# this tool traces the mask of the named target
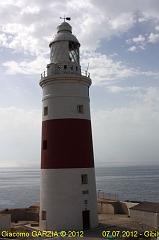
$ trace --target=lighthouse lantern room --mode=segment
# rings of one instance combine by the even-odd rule
[[[79,230],[92,228],[97,226],[98,222],[97,217],[97,202],[94,164],[92,138],[90,111],[89,88],[91,84],[91,80],[88,74],[82,75],[81,73],[79,49],[80,44],[76,37],[72,34],[72,27],[64,20],[57,28],[57,33],[50,45],[50,62],[47,66],[47,73],[41,75],[40,85],[43,91],[42,139],[41,150],[41,176],[40,199],[40,225],[41,229],[53,230]]]

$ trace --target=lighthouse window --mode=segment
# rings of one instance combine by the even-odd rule
[[[79,44],[75,42],[71,42],[70,40],[69,45],[69,58],[71,62],[74,62],[79,63]]]
[[[48,106],[44,107],[44,116],[48,115],[48,107],[46,107]]]
[[[43,150],[46,150],[47,148],[47,140],[43,140]]]
[[[46,211],[42,211],[42,220],[46,220]]]
[[[77,109],[78,113],[84,113],[84,106],[82,105],[77,105]]]
[[[85,194],[89,194],[89,191],[87,190],[83,190],[82,193]]]
[[[88,175],[86,174],[82,174],[81,177],[81,183],[84,184],[88,184]]]

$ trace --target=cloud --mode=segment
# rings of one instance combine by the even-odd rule
[[[89,51],[82,53],[82,60],[81,62],[83,69],[87,69],[87,65],[89,62],[89,71],[91,74],[92,79],[94,84],[98,85],[99,84],[106,84],[109,82],[107,81],[118,80],[123,81],[130,78],[139,76],[139,77],[143,76],[148,77],[159,78],[159,72],[151,71],[145,71],[138,68],[133,68],[131,67],[127,64],[121,61],[114,60],[111,56],[107,56],[107,55],[94,52],[87,52]]]
[[[159,31],[159,26],[156,26],[155,29],[157,31]]]
[[[31,74],[41,69],[41,67],[37,66],[38,61],[43,62],[38,58],[45,59],[49,52],[48,43],[52,38],[55,32],[59,17],[65,14],[72,17],[73,33],[77,34],[84,51],[88,50],[92,53],[99,48],[102,40],[109,41],[112,37],[121,35],[127,32],[139,22],[138,19],[143,18],[149,20],[157,27],[158,16],[156,12],[159,7],[157,3],[148,4],[150,3],[140,0],[136,6],[135,1],[129,1],[129,4],[124,0],[116,2],[117,1],[99,1],[91,0],[79,2],[75,0],[65,1],[54,1],[48,0],[46,5],[42,0],[34,0],[30,3],[26,0],[13,1],[11,0],[1,1],[0,16],[1,16],[0,33],[0,46],[15,51],[13,52],[23,54],[23,61],[18,61],[15,59],[9,59],[5,62],[2,65],[8,68],[7,73],[12,74],[18,73],[25,74]],[[101,67],[101,63],[99,62],[99,58],[95,58],[93,53],[89,60],[95,68],[92,60],[99,64],[98,70],[102,68],[102,70],[98,76],[98,81],[102,81],[106,73],[106,79],[117,79],[128,77],[134,75],[134,70],[119,61],[114,62],[112,59],[106,56],[104,61],[107,67]],[[129,44],[133,43],[133,46],[129,47],[128,51],[132,52],[136,52],[144,48],[146,41],[150,43],[155,43],[157,40],[157,35],[151,33],[148,41],[145,36],[141,34],[131,39]],[[96,72],[92,69],[92,72],[96,79]],[[31,66],[31,65],[35,67],[35,71]],[[51,15],[53,11],[55,15]]]
[[[86,70],[89,62],[89,67],[88,71],[91,73],[91,77],[93,81],[93,84],[97,85],[100,84],[106,84],[110,81],[122,80],[123,81],[130,78],[138,76],[143,76],[148,77],[159,78],[159,72],[153,71],[145,71],[138,68],[133,68],[131,67],[127,64],[121,61],[119,61],[113,58],[113,56],[108,56],[104,54],[99,53],[92,51],[83,51],[81,55],[82,55],[81,63],[82,69],[82,74],[84,74],[84,70]],[[47,65],[48,61],[49,62],[47,58],[40,56],[35,59],[30,61],[29,60],[25,61],[8,61],[3,63],[2,66],[6,68],[6,73],[10,75],[13,74],[24,74],[26,75],[39,74],[43,72],[45,68],[43,67]]]
[[[98,84],[104,82],[108,80],[116,80],[133,76],[136,74],[134,69],[132,69],[126,66],[123,62],[114,60],[113,57],[98,53],[90,51],[84,51],[86,52],[82,52],[82,58],[81,63],[83,70],[87,69],[88,62],[90,67],[89,70],[91,73],[93,77],[94,83]],[[42,72],[49,61],[47,58],[40,56],[35,59],[30,61],[29,59],[26,61],[7,61],[2,64],[2,66],[6,68],[6,73],[9,74],[23,74],[28,75],[35,74],[39,74]]]
[[[107,109],[103,108],[92,112],[92,121],[95,156],[96,165],[102,164],[109,165],[123,165],[158,164],[159,151],[158,146],[159,138],[158,134],[159,128],[159,88],[149,87],[151,88],[132,89],[134,98],[129,106],[125,107]],[[41,118],[41,110],[37,109],[30,110],[12,107],[0,107],[0,116],[1,120],[0,133],[0,143],[1,141],[0,151],[1,167],[11,166],[22,167],[35,167],[40,165]],[[123,90],[121,86],[120,90],[117,86],[113,91]],[[131,91],[131,88],[127,88],[123,91]]]
[[[145,47],[147,43],[147,37],[146,33],[145,36],[144,36],[140,34],[138,36],[131,39],[126,40],[126,43],[129,44],[136,44],[128,48],[128,51],[133,52],[138,52],[140,50],[145,50]]]
[[[139,36],[138,34],[138,37],[132,39],[133,42],[138,43],[143,43],[145,41],[145,37],[144,36],[140,34]]]
[[[143,102],[147,108],[154,110],[154,113],[156,113],[156,111],[159,112],[159,88],[149,87],[145,93],[144,94]]]
[[[136,52],[140,50],[145,50],[146,45],[149,44],[155,44],[159,42],[159,35],[158,33],[154,33],[150,32],[152,33],[146,34],[144,36],[140,34],[140,35],[137,36],[139,37],[135,37],[131,39],[127,39],[126,42],[128,44],[133,44],[131,43],[136,44],[134,45],[129,48],[128,47],[128,51],[132,52]]]
[[[15,166],[19,167],[24,166],[22,167],[31,166],[36,166],[40,165],[40,136],[41,130],[40,132],[41,126],[41,111],[37,110],[26,110],[18,108],[12,107],[5,107],[7,108],[0,107],[0,117],[1,121],[0,130],[0,140],[1,144],[0,149],[0,158],[1,160],[0,167],[4,167],[8,166],[10,167]]]
[[[8,39],[9,39],[6,34],[2,33],[0,33],[0,46],[7,47],[8,47]]]
[[[159,42],[159,34],[157,33],[150,33],[149,37],[148,38],[148,42],[150,43],[154,43],[152,44]]]
[[[7,69],[6,73],[9,74],[13,75],[16,74],[21,74],[28,75],[35,74],[39,74],[43,72],[44,66],[48,63],[48,59],[47,59],[43,57],[37,57],[35,60],[29,61],[30,60],[26,61],[19,62],[13,61],[8,61],[3,63],[2,65],[7,68]]]
[[[125,107],[108,109],[100,109],[92,113],[93,125],[93,132],[96,164],[98,165],[99,163],[107,165],[139,165],[143,164],[146,165],[154,164],[158,164],[159,152],[158,144],[159,140],[159,134],[158,136],[159,126],[159,88],[151,88],[144,89],[135,93],[140,96],[140,101],[136,101],[136,94],[133,100],[129,107]]]
[[[107,90],[112,93],[116,93],[127,92],[134,92],[132,93],[140,91],[142,88],[138,87],[133,87],[135,86],[131,87],[124,87],[113,85],[111,86],[106,86],[106,90]]]
[[[119,16],[113,19],[109,19],[109,22],[112,30],[116,30],[120,33],[123,33],[130,29],[136,22],[135,18],[134,17],[133,13],[121,13]]]
[[[42,54],[43,52],[45,53],[44,49],[42,47],[41,39],[38,39],[36,38],[32,35],[34,31],[34,25],[32,24],[29,26],[25,26],[21,24],[17,23],[9,23],[2,26],[1,34],[6,38],[7,45],[2,44],[0,45],[14,50],[17,52],[20,52],[24,54],[37,55]]]
[[[137,47],[136,46],[132,46],[127,50],[131,52],[136,52],[137,51]]]
[[[63,16],[64,13],[71,16],[73,20],[72,24],[74,28],[74,32],[78,35],[81,42],[86,48],[92,49],[96,49],[99,47],[101,39],[109,39],[113,36],[121,35],[129,30],[138,22],[138,18],[147,18],[156,21],[158,18],[158,4],[147,1],[140,0],[140,3],[135,1],[129,1],[129,4],[124,0],[116,2],[117,1],[104,1],[102,0],[98,1],[92,0],[79,2],[75,0],[65,1],[60,2],[56,0],[52,1],[48,0],[46,5],[43,1],[33,0],[30,4],[27,0],[23,1],[22,0],[16,1],[7,0],[1,2],[1,7],[0,12],[1,18],[1,22],[0,26],[4,33],[13,34],[13,38],[9,47],[15,50],[28,52],[31,54],[38,54],[43,51],[47,52],[47,43],[46,39],[56,32],[55,31],[59,16]],[[55,15],[51,15],[53,11]]]
[[[151,88],[144,90],[136,87],[122,87],[118,85],[119,81],[124,81],[132,78],[136,81],[144,76],[144,79],[159,79],[159,72],[132,67],[127,61],[120,61],[120,54],[116,56],[100,53],[113,37],[115,41],[126,36],[130,36],[135,27],[142,28],[143,24],[152,28],[146,28],[147,33],[137,34],[127,41],[128,47],[130,52],[137,52],[146,48],[147,45],[158,43],[159,9],[159,1],[141,0],[97,0],[80,1],[72,0],[57,1],[47,0],[47,4],[42,0],[33,0],[30,2],[27,0],[0,0],[0,47],[6,53],[5,58],[1,64],[3,72],[15,76],[4,76],[4,84],[10,86],[10,82],[18,83],[22,92],[27,83],[20,77],[16,79],[16,74],[26,75],[31,79],[31,74],[40,74],[43,70],[49,61],[47,58],[49,50],[48,44],[56,32],[56,26],[60,23],[59,16],[67,15],[72,17],[71,25],[73,26],[73,33],[77,35],[82,47],[82,65],[86,70],[88,62],[90,64],[89,71],[90,71],[93,84],[103,86],[115,97],[120,93],[127,93],[132,96],[133,101],[126,107],[107,109],[98,105],[98,110],[93,113],[93,126],[94,142],[97,164],[101,161],[105,162],[120,163],[139,163],[153,161],[153,163],[158,162],[158,147],[157,145],[159,141],[157,133],[159,120],[158,109],[159,104],[158,99],[159,94],[158,89]],[[0,108],[1,128],[0,126],[1,149],[0,154],[1,166],[6,164],[19,166],[23,165],[35,165],[40,162],[40,139],[41,119],[39,110],[34,110],[30,105],[31,110],[21,109],[17,107]],[[29,85],[32,90],[32,84],[30,79]],[[110,86],[112,83],[117,85]],[[8,91],[6,95],[8,99]]]
[[[86,67],[89,62],[89,70],[93,78],[93,82],[96,84],[100,84],[105,83],[110,80],[119,80],[127,78],[135,75],[136,74],[134,70],[135,69],[130,68],[123,63],[124,62],[114,60],[110,57],[106,55],[93,52],[85,52],[83,55],[82,61],[81,61],[83,68],[87,68]]]
[[[112,93],[118,93],[123,92],[123,90],[124,88],[118,86],[112,85],[114,86],[107,86],[106,89]]]

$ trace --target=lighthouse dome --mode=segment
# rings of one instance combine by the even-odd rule
[[[72,33],[72,28],[70,24],[66,22],[64,22],[60,24],[57,28],[58,32],[64,31],[68,31]]]
[[[66,22],[64,22],[60,24],[57,28],[58,32],[57,30],[57,34],[56,34],[54,39],[52,39],[54,40],[50,42],[49,46],[50,46],[54,43],[60,41],[69,41],[77,43],[77,45],[81,46],[80,45],[80,44],[76,37],[72,34],[72,27]]]

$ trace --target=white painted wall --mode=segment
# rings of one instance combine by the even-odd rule
[[[7,230],[9,230],[11,227],[11,215],[9,214],[0,214],[0,231]]]
[[[128,202],[123,202],[126,206],[128,210],[128,216],[130,216],[130,209],[135,206],[139,204],[140,203]]]
[[[98,223],[97,210],[97,205],[96,188],[94,168],[76,168],[72,169],[41,169],[41,181],[40,212],[41,214],[42,210],[46,211],[46,221],[41,219],[40,215],[40,223],[41,229],[68,230],[79,230],[83,228],[82,215],[82,211],[86,210],[90,210],[90,228],[96,227]],[[48,105],[48,115],[43,117],[43,121],[54,119],[74,118],[77,119],[86,119],[90,120],[89,91],[89,87],[91,84],[91,80],[87,77],[75,75],[62,75],[59,76],[55,75],[42,79],[40,83],[43,89],[43,108]],[[81,174],[88,174],[89,182],[87,185],[81,185]],[[84,113],[82,114],[77,112],[77,105],[84,105]],[[87,195],[82,193],[83,190],[88,190],[89,194]],[[87,207],[84,201],[88,201]]]
[[[80,82],[71,82],[67,80],[66,81],[52,82],[52,84],[46,85],[43,88],[43,97],[44,97],[51,94],[51,95],[55,97],[64,96],[73,96],[84,97],[88,97],[88,86],[85,85]]]
[[[45,117],[43,113],[43,121],[54,119],[74,118],[81,119],[86,119],[90,120],[90,108],[89,91],[89,87],[80,83],[76,82],[61,82],[59,83],[57,82],[52,84],[46,85],[43,88],[43,110],[46,105],[48,108],[48,115],[46,116]],[[84,107],[84,112],[82,113],[78,113],[77,109],[77,105],[83,105]]]
[[[45,209],[47,218],[46,222],[40,220],[41,229],[45,229],[66,230],[73,230],[82,229],[83,225],[82,220],[82,212],[86,207],[90,212],[90,222],[91,228],[96,227],[98,223],[97,215],[96,188],[94,168],[84,168],[80,169],[41,169],[41,181],[40,212]],[[88,174],[88,184],[81,184],[81,174]],[[88,190],[90,194],[83,194],[82,191],[84,190]],[[84,200],[88,200],[87,207]]]
[[[45,106],[48,106],[48,115],[46,116],[45,117],[43,113],[43,121],[54,119],[63,119],[67,118],[82,119],[86,119],[90,120],[90,107],[89,100],[88,98],[74,97],[52,97],[54,98],[49,97],[49,98],[43,101],[43,110]],[[79,113],[77,109],[77,105],[83,105],[84,109],[84,111],[83,113]]]
[[[134,210],[130,208],[130,217],[135,220],[148,226],[155,228],[159,228],[158,221],[158,217],[156,213],[143,211]]]
[[[59,74],[53,74],[50,76],[41,76],[40,82],[39,83],[40,85],[43,89],[43,91],[45,87],[48,86],[48,89],[50,85],[57,84],[69,84],[73,83],[75,86],[75,84],[86,85],[84,86],[88,87],[90,86],[92,82],[90,78],[85,75],[73,74],[68,74],[63,73]]]
[[[98,202],[98,213],[103,214],[114,214],[114,208],[113,204],[106,202]]]

